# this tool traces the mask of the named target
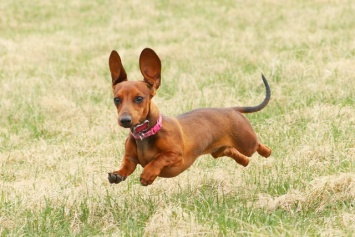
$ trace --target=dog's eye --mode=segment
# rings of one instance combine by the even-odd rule
[[[121,103],[121,100],[120,99],[116,97],[115,99],[114,97],[114,103],[117,105]]]
[[[143,101],[143,97],[141,96],[137,96],[135,99],[136,104],[137,103],[141,103]]]

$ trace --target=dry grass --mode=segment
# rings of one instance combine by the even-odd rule
[[[355,229],[355,135],[355,92],[354,87],[355,43],[353,35],[355,28],[353,1],[264,1],[260,2],[236,1],[182,1],[119,2],[105,0],[91,1],[15,1],[5,0],[0,3],[0,109],[0,236],[267,236],[351,236]],[[264,73],[271,83],[272,99],[268,107],[260,113],[248,115],[261,140],[273,149],[273,154],[268,160],[255,155],[246,169],[227,158],[216,160],[204,155],[187,171],[173,179],[157,179],[153,186],[141,187],[139,183],[140,168],[122,184],[110,186],[105,175],[117,167],[123,152],[123,142],[128,131],[117,127],[115,110],[113,106],[108,68],[108,54],[115,48],[120,54],[130,79],[141,79],[138,68],[138,55],[144,47],[154,48],[163,61],[163,83],[154,101],[165,115],[176,115],[194,108],[211,106],[252,105],[262,100],[264,93],[260,73]]]

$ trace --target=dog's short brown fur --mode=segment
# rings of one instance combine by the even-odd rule
[[[236,162],[244,166],[248,165],[250,156],[256,151],[262,156],[267,157],[271,155],[271,149],[259,142],[255,133],[246,117],[240,113],[249,113],[259,111],[267,105],[270,98],[270,89],[266,79],[262,76],[266,89],[266,97],[260,105],[252,107],[210,108],[197,109],[181,115],[175,118],[162,116],[162,127],[155,135],[142,139],[135,139],[131,133],[125,141],[125,152],[120,169],[109,174],[108,178],[110,183],[118,183],[125,180],[127,176],[132,175],[138,163],[144,168],[140,178],[141,185],[150,185],[158,177],[172,177],[176,176],[191,166],[198,156],[205,154],[210,154],[215,158],[226,156],[233,158]],[[144,77],[143,81],[128,81],[126,73],[122,65],[120,57],[116,51],[112,51],[109,60],[109,66],[111,73],[114,99],[118,114],[118,122],[120,126],[134,130],[134,127],[148,120],[150,129],[156,124],[160,113],[158,107],[151,101],[161,83],[161,62],[158,56],[152,49],[146,48],[141,53],[139,62],[141,72]]]

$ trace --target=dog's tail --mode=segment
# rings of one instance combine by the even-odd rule
[[[252,107],[247,106],[243,107],[234,107],[236,110],[242,113],[251,113],[259,111],[263,109],[267,105],[269,101],[271,96],[271,92],[270,87],[266,79],[263,74],[261,74],[263,82],[264,82],[265,87],[266,91],[266,95],[263,101],[259,105],[255,106],[250,106]]]

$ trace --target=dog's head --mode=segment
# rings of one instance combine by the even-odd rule
[[[161,61],[155,52],[151,49],[145,48],[141,53],[139,61],[140,69],[143,76],[143,81],[127,81],[127,75],[121,61],[119,54],[114,50],[111,53],[109,60],[109,67],[111,72],[114,101],[118,114],[118,122],[120,126],[127,128],[132,128],[139,124],[143,123],[149,113],[151,99],[155,94],[161,83]]]

